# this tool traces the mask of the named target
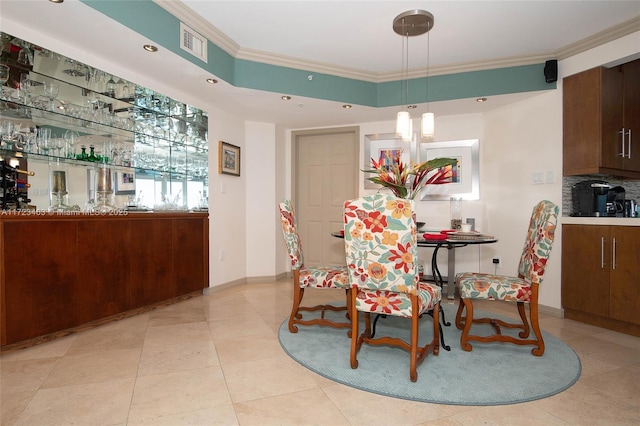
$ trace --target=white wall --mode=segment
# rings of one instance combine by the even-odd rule
[[[240,118],[212,107],[209,110],[209,183],[210,249],[210,286],[214,286],[245,279],[246,275],[247,255],[246,237],[247,233],[246,209],[247,189],[247,171],[250,166],[246,160],[248,153],[246,146],[245,122]],[[241,177],[218,173],[217,168],[218,162],[218,141],[223,141],[241,147]],[[224,259],[219,255],[224,251]]]
[[[528,223],[533,206],[540,200],[547,199],[560,206],[562,199],[562,98],[558,90],[544,93],[531,99],[507,106],[485,115],[485,132],[481,175],[482,201],[485,207],[487,226],[500,241],[494,246],[495,254],[501,256],[503,267],[499,272],[515,275],[525,239]],[[544,281],[540,291],[540,304],[559,309],[561,305],[560,298],[560,254],[561,242],[556,238],[547,268]],[[552,172],[556,182],[532,185],[533,171]],[[485,271],[492,269],[489,257],[482,266]]]
[[[246,122],[246,140],[250,142],[250,148],[243,153],[244,168],[242,173],[246,175],[246,248],[247,254],[246,277],[271,277],[276,275],[276,251],[272,248],[282,244],[282,237],[274,231],[274,225],[279,214],[274,206],[274,200],[276,200],[276,189],[275,166],[276,144],[275,125],[270,123],[264,123]],[[256,191],[250,190],[255,187]]]

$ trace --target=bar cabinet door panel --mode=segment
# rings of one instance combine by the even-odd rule
[[[610,261],[610,228],[606,226],[578,225],[562,225],[562,304],[564,308],[605,317],[609,317],[610,291],[609,281]]]
[[[168,219],[154,219],[150,220],[131,220],[131,261],[130,265],[131,277],[131,298],[132,308],[136,308],[173,298],[176,294],[176,286],[172,269],[172,221]]]
[[[613,257],[615,255],[615,265],[612,265],[610,280],[611,294],[610,317],[615,319],[640,325],[640,227],[622,226],[613,226],[612,231],[612,237],[615,242]]]
[[[78,279],[82,284],[77,295],[78,303],[75,305],[82,322],[86,322],[120,313],[131,309],[129,300],[130,284],[130,261],[131,257],[130,240],[130,221],[124,220],[89,220],[78,222]]]
[[[194,291],[203,289],[208,279],[208,256],[205,258],[207,250],[204,244],[208,241],[205,221],[201,220],[187,219],[175,219],[173,222],[173,243],[174,247],[173,251],[174,255],[173,264],[175,279],[178,289],[179,295],[187,294]]]
[[[77,224],[73,221],[42,221],[38,222],[19,221],[4,223],[4,251],[6,323],[6,333],[7,343],[12,343],[36,337],[80,324],[74,307],[78,302],[75,297],[82,285],[76,280],[77,238]]]

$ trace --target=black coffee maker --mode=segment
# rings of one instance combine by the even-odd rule
[[[611,186],[608,182],[597,180],[589,180],[577,183],[572,186],[572,211],[571,216],[589,217],[600,216],[608,216],[607,205],[609,193]]]

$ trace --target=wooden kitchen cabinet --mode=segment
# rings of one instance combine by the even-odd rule
[[[208,287],[209,272],[208,237],[208,213],[176,212],[172,213],[144,213],[119,216],[95,216],[88,214],[66,215],[0,215],[0,305],[1,345],[5,346],[58,333],[65,334],[65,330],[130,312],[196,292]]]
[[[640,179],[640,59],[612,68],[599,67],[563,78],[563,175],[606,174]]]
[[[563,225],[562,232],[562,304],[566,318],[572,319],[634,335],[640,336],[640,269],[640,227],[626,226],[573,225]]]
[[[610,318],[622,321],[640,325],[640,227],[619,227],[612,227],[613,253],[614,263],[611,268],[610,279]]]

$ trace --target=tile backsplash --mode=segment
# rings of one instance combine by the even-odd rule
[[[562,195],[562,216],[570,216],[572,209],[572,191],[571,189],[574,184],[587,180],[600,180],[608,182],[613,186],[622,186],[625,190],[625,199],[634,199],[640,203],[640,180],[625,180],[618,178],[608,176],[594,175],[584,175],[582,176],[563,176]]]

